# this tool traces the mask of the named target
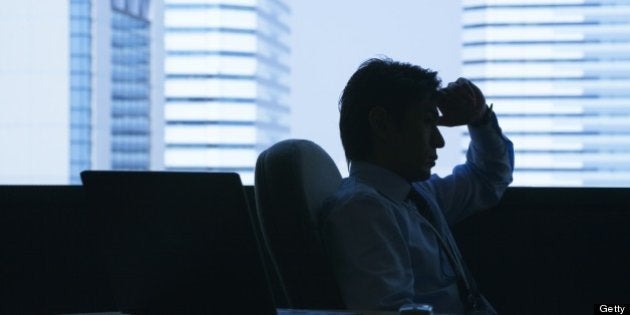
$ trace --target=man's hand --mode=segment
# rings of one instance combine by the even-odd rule
[[[440,90],[440,96],[438,100],[438,107],[442,115],[438,120],[438,125],[445,126],[457,126],[461,125],[474,124],[483,118],[488,108],[485,102],[485,97],[479,88],[467,79],[463,78],[459,78],[454,82],[449,83],[446,87]]]

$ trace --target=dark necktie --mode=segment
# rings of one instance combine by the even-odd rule
[[[422,217],[423,217],[437,229],[438,227],[435,216],[433,214],[430,210],[427,201],[414,189],[412,187],[407,197],[407,198],[416,208]]]
[[[461,292],[460,293],[466,305],[470,309],[475,309],[479,307],[481,297],[479,293],[475,282],[462,259],[456,246],[453,242],[447,241],[448,238],[441,234],[440,228],[434,215],[431,211],[424,197],[412,187],[406,199],[413,203],[413,204],[423,218],[424,217],[433,227],[444,248],[449,254],[452,265],[458,275],[458,281]],[[484,303],[489,307],[488,314],[496,313],[489,304]],[[458,273],[457,269],[461,270]]]

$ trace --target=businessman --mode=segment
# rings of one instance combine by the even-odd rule
[[[441,89],[437,73],[421,67],[384,58],[366,60],[351,77],[344,89],[339,103],[341,139],[349,166],[350,176],[344,179],[336,194],[327,200],[319,218],[323,238],[330,255],[337,280],[346,306],[352,309],[395,310],[407,303],[430,303],[438,313],[472,314],[495,314],[492,306],[480,293],[464,264],[449,227],[478,210],[494,206],[512,180],[513,162],[513,144],[503,135],[491,107],[486,105],[483,93],[471,81],[461,78]],[[445,145],[438,126],[467,126],[471,140],[465,163],[454,168],[452,174],[443,178],[430,173],[438,157],[438,150]]]

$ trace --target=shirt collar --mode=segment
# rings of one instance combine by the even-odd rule
[[[389,198],[398,202],[403,202],[406,198],[411,188],[411,184],[401,177],[393,172],[387,169],[371,163],[363,161],[352,161],[350,165],[350,177],[355,177],[370,185]]]

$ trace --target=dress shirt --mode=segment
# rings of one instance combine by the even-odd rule
[[[343,180],[337,192],[326,201],[319,215],[319,222],[323,239],[331,258],[336,277],[346,306],[351,309],[396,310],[402,305],[408,303],[430,303],[438,313],[463,313],[464,306],[460,296],[456,275],[448,256],[439,242],[430,224],[407,198],[411,189],[415,189],[425,200],[433,217],[435,228],[448,243],[455,247],[456,258],[461,260],[449,226],[465,218],[476,210],[490,207],[496,204],[512,180],[513,162],[513,145],[501,132],[495,116],[492,112],[488,124],[468,127],[471,139],[465,163],[455,167],[452,174],[443,178],[433,174],[427,181],[410,183],[391,171],[367,162],[353,161],[350,166],[350,176]]]

